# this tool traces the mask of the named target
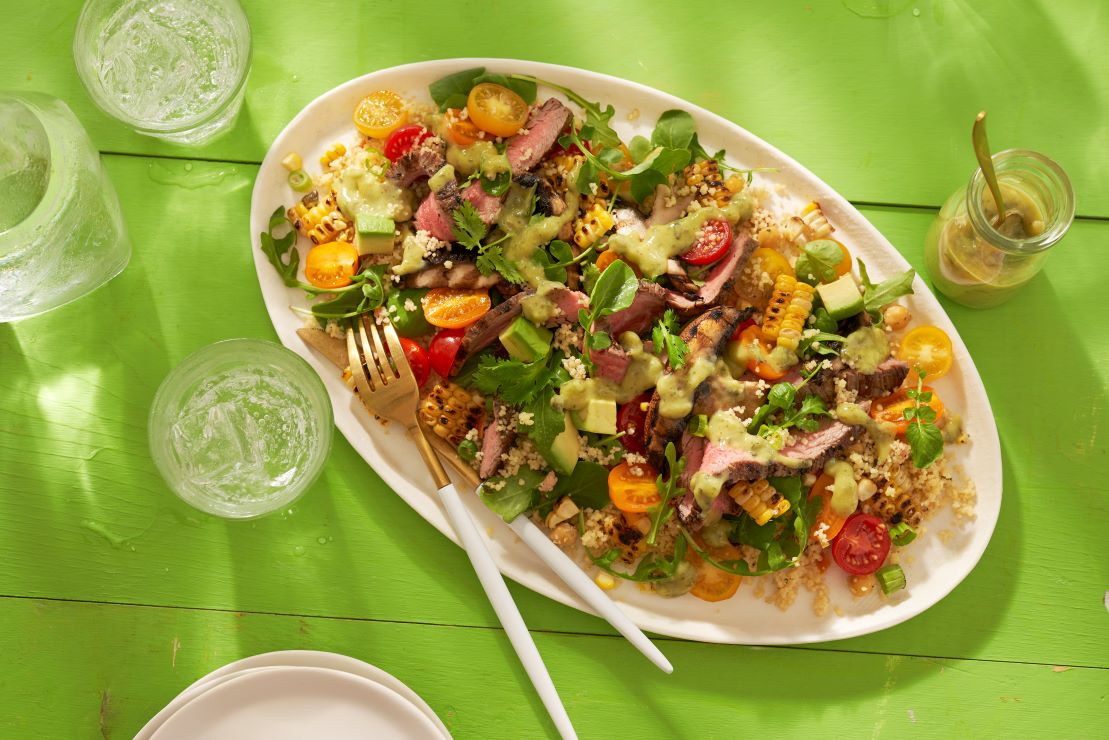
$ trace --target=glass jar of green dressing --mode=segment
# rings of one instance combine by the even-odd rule
[[[1038,273],[1048,250],[1063,237],[1074,219],[1075,201],[1071,183],[1063,170],[1052,160],[1034,151],[1013,149],[992,155],[1007,216],[996,226],[997,208],[980,168],[976,171],[969,182],[949,197],[930,227],[925,242],[925,264],[935,286],[942,294],[963,305],[976,308],[995,306],[1007,300]]]

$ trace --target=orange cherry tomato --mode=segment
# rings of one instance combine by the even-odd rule
[[[435,288],[428,291],[421,300],[424,316],[428,323],[439,328],[456,329],[466,327],[480,318],[491,309],[492,304],[488,291],[473,289]]]
[[[873,402],[870,413],[871,417],[880,422],[892,424],[897,435],[902,437],[907,430],[910,422],[904,418],[904,410],[915,406],[915,401],[907,396],[907,388],[901,388],[888,396]],[[942,401],[930,386],[921,386],[921,392],[932,392],[931,399],[925,404],[935,410],[937,421],[944,415],[944,405]]]
[[[456,144],[463,147],[472,145],[477,141],[485,138],[485,132],[481,131],[470,119],[464,119],[460,117],[461,109],[447,109],[445,119],[449,138]]]
[[[626,462],[622,462],[610,471],[608,478],[608,489],[610,498],[615,506],[623,512],[634,513],[646,512],[661,501],[656,484],[658,474],[657,470],[647,463],[639,463],[632,465]]]
[[[907,333],[901,341],[897,354],[898,358],[908,363],[911,367],[923,369],[927,374],[924,381],[933,381],[947,374],[953,363],[953,347],[949,336],[940,328],[933,326],[920,326]]]
[[[851,272],[852,266],[852,260],[850,252],[845,245],[837,240],[832,239],[839,247],[843,255],[842,260],[835,266],[835,273],[838,277]]]
[[[359,252],[353,244],[340,241],[319,244],[310,249],[306,259],[305,274],[307,281],[316,287],[324,289],[340,288],[351,284],[359,261]]]
[[[387,90],[379,90],[368,95],[359,103],[354,112],[353,119],[356,128],[366,136],[379,139],[383,139],[407,122],[407,111],[404,101],[397,93]]]
[[[768,274],[772,282],[776,280],[779,275],[786,274],[792,277],[795,273],[787,258],[776,250],[766,247],[759,247],[752,254],[750,259],[755,268]]]
[[[733,597],[742,583],[742,576],[725,572],[706,562],[691,548],[687,557],[697,570],[696,580],[690,592],[694,596],[707,602],[719,602]],[[716,562],[741,560],[741,550],[736,546],[730,544],[709,549],[708,553]]]
[[[826,473],[821,473],[812,487],[809,496],[810,500],[819,497],[823,500],[823,505],[814,522],[810,532],[811,538],[823,523],[827,525],[824,534],[829,543],[837,536],[846,521],[847,517],[836,514],[831,508],[832,490],[834,478]]]
[[[528,106],[521,96],[508,88],[494,83],[482,83],[472,87],[467,100],[467,108],[470,118],[477,127],[495,136],[506,137],[513,135],[522,128],[528,117]]]
[[[764,380],[777,380],[785,376],[785,370],[780,370],[766,361],[775,345],[763,333],[759,325],[750,325],[740,333],[740,340],[746,348],[750,355],[748,362],[748,370],[755,373]]]

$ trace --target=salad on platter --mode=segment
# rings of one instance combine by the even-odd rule
[[[879,592],[894,599],[908,585],[899,558],[930,516],[949,507],[958,523],[974,519],[975,489],[944,449],[968,442],[957,409],[947,408],[933,386],[953,365],[952,342],[940,327],[916,324],[901,298],[912,293],[913,270],[875,280],[851,254],[816,200],[798,208],[758,170],[731,167],[726,152],[705,150],[688,111],[666,110],[649,130],[624,140],[614,128],[615,108],[549,81],[474,67],[429,83],[430,105],[384,89],[367,95],[352,112],[352,140],[330,145],[310,174],[298,152],[285,155],[291,201],[277,207],[260,245],[287,286],[304,290],[302,338],[349,374],[344,331],[351,321],[393,323],[421,388],[420,417],[426,431],[444,438],[481,479],[480,499],[505,520],[528,515],[608,589],[628,580],[665,598],[690,594],[706,601],[729,600],[749,578],[753,595],[787,609],[802,587],[814,592],[814,611],[829,612],[826,577],[847,578],[855,595]]]

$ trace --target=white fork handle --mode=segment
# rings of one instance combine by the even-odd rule
[[[551,568],[567,585],[657,667],[669,674],[673,672],[673,666],[662,653],[593,580],[556,545],[526,516],[520,514],[509,525],[513,530],[545,564]]]
[[[524,668],[562,738],[576,740],[576,734],[550,676],[504,581],[476,527],[452,483],[438,490],[448,516],[497,615]]]

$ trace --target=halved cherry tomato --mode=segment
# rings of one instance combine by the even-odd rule
[[[812,487],[809,496],[810,500],[819,497],[823,500],[822,508],[816,517],[810,532],[810,538],[822,524],[828,525],[823,531],[828,541],[833,540],[841,530],[847,518],[835,513],[831,508],[832,490],[834,478],[826,473],[821,473]]]
[[[851,272],[852,264],[851,254],[843,243],[833,239],[833,240],[839,247],[843,255],[842,260],[835,266],[835,273],[837,277]]]
[[[378,90],[365,97],[356,108],[353,115],[354,124],[362,134],[369,137],[383,139],[407,121],[407,110],[403,100],[397,93],[387,90]]]
[[[428,350],[431,368],[443,378],[449,378],[465,332],[465,329],[442,329],[434,335],[429,344]]]
[[[776,281],[777,277],[783,273],[794,277],[794,271],[787,258],[776,250],[766,247],[759,247],[752,254],[750,260],[756,268],[768,274],[772,282]]]
[[[480,139],[484,139],[486,135],[469,118],[463,119],[461,115],[461,109],[447,109],[445,119],[449,138],[456,144],[463,147],[472,145]]]
[[[421,300],[425,319],[433,326],[450,329],[464,328],[480,318],[491,309],[492,303],[487,291],[476,289],[435,288],[428,291]]]
[[[726,255],[732,243],[732,230],[730,225],[725,219],[712,219],[703,224],[696,239],[688,250],[680,255],[681,259],[693,265],[706,265],[714,263]]]
[[[737,341],[741,339],[742,334],[748,327],[756,325],[756,321],[752,318],[748,318],[739,324],[728,341]]]
[[[742,581],[742,576],[725,572],[706,562],[690,548],[687,558],[697,569],[696,581],[690,592],[694,596],[707,602],[717,602],[725,600],[735,595]],[[730,544],[709,549],[708,553],[716,562],[741,560],[741,550],[736,546]]]
[[[643,406],[650,401],[651,393],[644,393],[626,403],[619,406],[617,413],[617,431],[625,433],[619,439],[626,450],[633,453],[644,454],[645,449],[646,410]]]
[[[528,105],[520,95],[506,87],[495,83],[480,83],[472,88],[467,99],[467,108],[470,118],[477,127],[495,136],[506,137],[513,135],[522,128],[527,119],[529,111]]]
[[[748,362],[748,370],[755,373],[765,380],[778,380],[786,374],[786,370],[781,370],[770,364],[767,360],[774,346],[757,325],[752,325],[741,331],[740,340],[747,349],[750,355]]]
[[[886,525],[881,519],[872,514],[853,514],[847,521],[832,545],[832,555],[837,565],[851,575],[867,575],[876,572],[885,560],[890,549],[891,542]]]
[[[902,436],[907,430],[910,422],[904,418],[904,410],[915,406],[915,401],[907,396],[907,388],[901,388],[888,396],[873,402],[870,412],[871,417],[878,421],[892,424],[897,435]],[[930,386],[921,386],[922,392],[932,392],[931,399],[925,404],[935,410],[937,420],[944,414],[944,404],[938,396]]]
[[[413,340],[405,337],[399,337],[405,356],[416,379],[418,386],[423,386],[429,377],[431,368],[429,362],[428,352],[419,344]]]
[[[924,381],[933,381],[947,374],[953,364],[953,347],[949,336],[940,328],[933,326],[920,326],[907,333],[901,341],[897,354],[898,358],[906,362],[913,368],[922,368],[927,374]]]
[[[634,513],[646,512],[661,501],[656,484],[658,473],[650,464],[642,463],[631,465],[626,462],[622,462],[610,471],[608,478],[608,489],[610,498],[615,506],[622,511]]]
[[[359,253],[355,246],[347,242],[335,241],[314,246],[309,251],[306,259],[305,272],[306,279],[315,287],[326,289],[340,288],[351,284],[359,262]]]
[[[394,162],[421,142],[431,137],[432,133],[422,126],[413,124],[400,127],[388,135],[384,148],[384,155]]]

